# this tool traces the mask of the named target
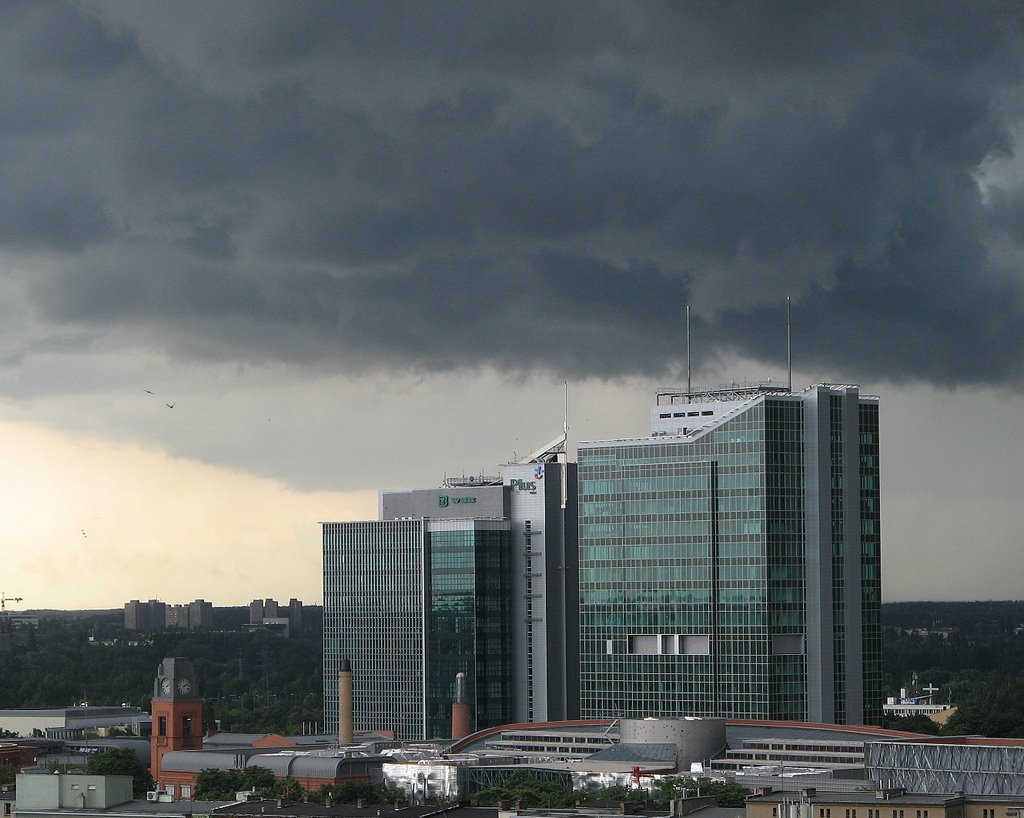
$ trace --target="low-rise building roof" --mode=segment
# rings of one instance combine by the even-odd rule
[[[331,806],[297,802],[284,802],[279,806],[276,800],[253,800],[219,806],[213,813],[220,816],[259,816],[269,818],[372,818],[393,816],[397,818],[422,818],[440,813],[436,805],[369,805],[361,807],[354,804],[335,804]],[[497,818],[497,807],[456,806],[443,810],[444,818]]]

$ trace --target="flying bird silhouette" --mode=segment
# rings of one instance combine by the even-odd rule
[[[168,408],[172,409],[175,407],[175,403],[167,403],[165,404]]]

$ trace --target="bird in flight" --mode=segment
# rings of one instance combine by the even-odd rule
[[[175,403],[167,403],[165,404],[168,408],[172,409],[175,407]]]
[[[144,393],[145,392],[152,395],[155,394],[152,390],[144,389]]]

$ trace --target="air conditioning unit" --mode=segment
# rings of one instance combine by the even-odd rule
[[[149,801],[154,802],[158,801],[159,795],[159,791],[147,791],[146,796],[146,800]]]

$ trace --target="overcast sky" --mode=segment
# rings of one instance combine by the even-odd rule
[[[693,381],[704,384],[786,377],[786,296],[793,297],[794,385],[853,381],[882,400],[884,598],[889,599],[1020,599],[1024,573],[1021,391],[1024,384],[1024,14],[1016,3],[771,2],[555,3],[100,2],[0,3],[0,550],[0,588],[21,607],[118,607],[131,597],[238,604],[263,596],[321,601],[319,520],[374,518],[378,487],[436,485],[446,474],[487,472],[542,445],[561,431],[566,380],[572,441],[646,434],[654,388],[686,380],[685,305],[691,305]]]

